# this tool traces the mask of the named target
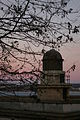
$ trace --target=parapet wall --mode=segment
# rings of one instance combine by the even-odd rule
[[[59,112],[57,113],[61,112],[59,113],[64,112],[75,112],[80,111],[80,104],[60,104],[46,103],[31,103],[17,102],[0,102],[0,110],[1,108],[4,109],[8,109],[23,110],[35,111],[48,112]]]
[[[68,120],[80,120],[80,99],[77,101],[71,102],[73,101],[68,101],[64,103],[63,102],[61,103],[57,103],[54,101],[50,103],[48,101],[43,103],[44,102],[38,101],[36,101],[36,98],[24,97],[16,97],[18,96],[13,97],[7,96],[8,97],[4,96],[6,97],[0,97],[0,117],[3,117],[3,120],[5,120],[4,117],[7,118],[11,118],[8,120],[12,120],[12,118],[16,118],[13,120],[23,120],[23,117],[26,120],[65,120],[63,119]]]

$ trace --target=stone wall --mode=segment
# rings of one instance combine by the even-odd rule
[[[56,104],[40,103],[31,103],[15,102],[0,102],[0,120],[65,120],[63,119],[68,120],[80,120],[80,104]]]
[[[64,112],[75,112],[80,111],[80,104],[60,104],[56,103],[58,104],[48,103],[30,103],[16,102],[0,102],[0,109],[11,109],[15,110],[13,109],[18,110],[24,110],[35,111],[39,111],[44,112],[42,111],[47,112],[61,112],[59,113]]]

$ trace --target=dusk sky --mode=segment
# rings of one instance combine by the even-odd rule
[[[74,72],[73,70],[70,74],[71,80],[71,82],[79,82],[80,84],[80,33],[77,34],[79,35],[74,35],[73,37],[75,42],[74,43],[66,44],[61,48],[60,53],[62,54],[64,61],[64,69],[65,71],[68,70],[74,63],[76,66],[76,68]],[[75,8],[73,9],[79,12],[79,14],[76,15],[75,13],[74,15],[67,17],[72,21],[70,22],[76,25],[78,25],[78,23],[80,27],[80,4],[80,0],[70,0],[69,4],[67,5],[70,7]]]
[[[65,72],[66,71],[74,64],[76,65],[76,69],[75,70],[70,72],[70,78],[71,82],[79,82],[80,84],[80,43],[78,44],[79,43],[74,43],[72,44],[68,45],[70,44],[68,44],[61,48],[60,53],[62,54],[64,61],[64,65],[63,63],[64,67]]]

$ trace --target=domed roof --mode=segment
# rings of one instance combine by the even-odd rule
[[[61,54],[57,51],[53,49],[52,49],[48,51],[44,54],[43,59],[44,60],[52,60],[50,59],[57,60],[62,60],[62,58]]]
[[[52,49],[48,51],[44,54],[43,59],[43,70],[62,70],[63,68],[63,60],[61,54],[57,51],[53,49]]]

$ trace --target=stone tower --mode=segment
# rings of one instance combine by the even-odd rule
[[[48,51],[44,54],[43,59],[43,73],[41,75],[41,83],[38,87],[38,98],[42,101],[54,101],[58,102],[61,101],[65,101],[69,99],[69,89],[71,85],[66,83],[65,82],[65,72],[63,70],[63,60],[61,54],[57,51],[53,49],[52,49]]]
[[[54,85],[56,83],[64,83],[65,81],[64,82],[65,77],[64,79],[65,75],[65,72],[63,70],[63,60],[61,54],[57,51],[53,49],[51,50],[46,52],[43,57],[43,70],[44,74],[43,77],[43,81],[40,82],[43,84],[45,83],[49,85]]]

